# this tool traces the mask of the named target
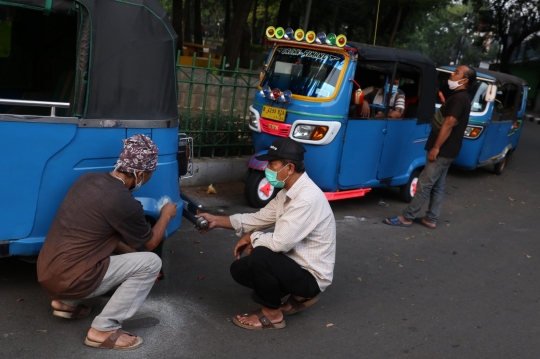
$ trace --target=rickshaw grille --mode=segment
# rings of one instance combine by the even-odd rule
[[[281,137],[288,137],[292,126],[289,124],[281,123],[274,121],[268,120],[261,118],[260,121],[261,126],[261,130],[262,132],[270,134]]]

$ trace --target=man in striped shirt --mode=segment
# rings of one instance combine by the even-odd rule
[[[384,113],[385,99],[384,95],[385,89],[384,87],[378,88],[371,87],[371,92],[368,88],[364,90],[365,97],[362,106],[361,116],[364,118],[384,118]],[[399,71],[394,77],[393,86],[388,86],[386,92],[386,96],[390,96],[388,114],[388,118],[393,118],[395,119],[403,117],[405,108],[405,94],[402,90],[398,89],[401,79]],[[377,105],[370,107],[370,104]]]
[[[260,310],[232,317],[236,325],[248,329],[279,329],[285,327],[284,315],[291,315],[315,303],[318,299],[318,294],[326,289],[332,282],[335,259],[336,236],[334,215],[327,200],[322,192],[307,175],[303,161],[305,150],[302,145],[289,138],[280,138],[273,142],[267,154],[257,157],[258,160],[269,162],[265,172],[268,181],[276,188],[283,188],[269,204],[256,213],[237,214],[230,216],[215,216],[208,214],[201,214],[209,223],[209,230],[216,227],[234,229],[241,238],[233,250],[237,259],[230,267],[231,274],[236,282],[252,289],[252,299],[263,306]],[[250,255],[240,257],[245,250]],[[285,304],[280,300],[288,295]],[[263,231],[275,227],[273,232]]]

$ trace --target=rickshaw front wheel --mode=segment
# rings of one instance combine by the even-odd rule
[[[417,181],[418,183],[418,178],[421,172],[418,168],[412,172],[410,177],[407,183],[404,185],[400,187],[400,198],[406,203],[410,203],[416,191]]]
[[[277,194],[278,190],[271,185],[266,178],[264,172],[256,170],[252,170],[249,174],[247,178],[244,192],[246,200],[250,206],[257,208],[261,208],[267,205]]]

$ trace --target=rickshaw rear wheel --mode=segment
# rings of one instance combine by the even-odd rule
[[[421,172],[418,168],[412,172],[410,177],[407,183],[404,185],[400,187],[400,197],[402,201],[406,203],[410,203],[416,191],[416,187],[418,180],[419,176]]]
[[[501,175],[503,172],[505,168],[507,160],[507,157],[505,157],[502,161],[496,164],[495,164],[493,173],[494,172],[497,175]]]
[[[249,174],[247,178],[244,192],[246,200],[250,206],[257,208],[261,208],[267,205],[277,194],[278,190],[269,184],[263,171],[253,170]]]

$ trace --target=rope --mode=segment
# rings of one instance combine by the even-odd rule
[[[376,45],[376,38],[378,23],[379,12],[380,4],[380,0],[378,0],[377,13],[376,19],[376,23],[374,37],[374,41],[373,45]]]

